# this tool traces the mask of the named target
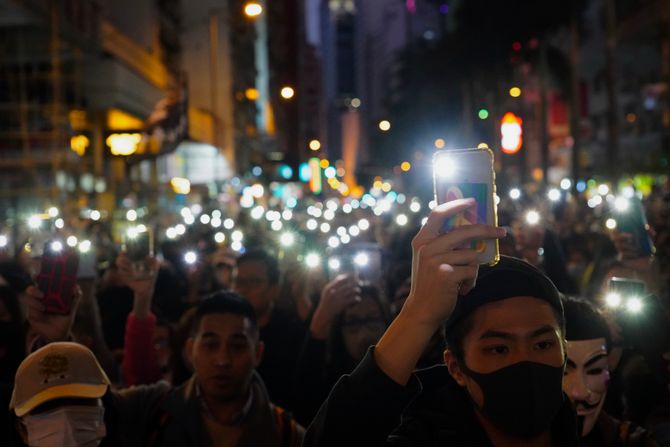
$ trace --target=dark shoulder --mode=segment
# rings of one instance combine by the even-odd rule
[[[609,439],[613,443],[615,438],[618,442],[618,445],[630,447],[654,447],[659,446],[654,440],[650,432],[638,425],[630,421],[622,420],[617,419],[603,412],[600,416],[598,422],[598,427],[601,432],[601,436],[605,439]]]
[[[285,310],[276,308],[273,312],[269,323],[263,328],[261,328],[261,333],[268,332],[280,332],[284,334],[304,334],[305,328],[306,327],[305,323],[298,319],[296,315]]]
[[[421,385],[421,392],[407,408],[403,414],[403,425],[410,427],[423,426],[425,430],[440,433],[448,439],[458,438],[464,432],[477,427],[472,407],[464,389],[456,383],[449,373],[446,365],[437,365],[432,367],[416,371],[415,374]]]

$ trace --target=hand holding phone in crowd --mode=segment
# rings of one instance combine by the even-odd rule
[[[70,313],[74,297],[79,265],[79,253],[67,247],[59,240],[46,242],[41,259],[41,267],[36,279],[37,285],[41,292],[46,313],[66,315]]]
[[[357,282],[351,274],[339,274],[322,289],[320,300],[312,318],[310,326],[310,332],[314,338],[325,340],[328,336],[332,324],[335,318],[350,305],[360,301],[360,290]]]
[[[616,199],[613,210],[611,212],[611,220],[614,222],[616,230],[612,232],[612,239],[623,261],[624,260],[633,260],[643,258],[647,259],[655,254],[656,249],[651,238],[652,233],[646,218],[644,207],[637,197],[626,198],[620,197]]]
[[[432,210],[425,224],[412,241],[412,270],[411,291],[399,315],[393,322],[377,346],[375,358],[381,369],[396,382],[402,385],[406,384],[420,357],[437,329],[452,314],[459,296],[467,293],[474,287],[481,259],[480,252],[472,248],[462,248],[474,241],[482,241],[504,237],[506,233],[504,229],[485,224],[459,226],[444,234],[444,221],[475,207],[476,202],[473,198],[455,200],[438,206]]]
[[[151,301],[153,297],[156,279],[158,271],[158,261],[153,257],[147,257],[145,261],[147,268],[146,273],[139,277],[134,273],[136,272],[133,267],[133,263],[126,254],[122,252],[117,258],[116,263],[120,275],[125,284],[133,291],[134,297],[134,304],[133,311],[136,317],[141,318],[146,317],[150,311]]]
[[[443,150],[435,153],[433,159],[433,170],[435,201],[438,205],[456,200],[470,198],[475,200],[474,205],[445,219],[442,229],[444,233],[461,226],[484,224],[492,226],[497,226],[497,215],[495,199],[495,176],[492,151],[488,149],[463,149],[459,150]],[[469,247],[477,251],[479,263],[493,265],[499,260],[499,251],[497,239],[490,240],[476,240],[469,242],[461,248]]]
[[[73,291],[73,295],[68,314],[56,313],[49,313],[43,292],[37,286],[29,286],[26,290],[27,321],[29,322],[32,331],[38,335],[43,343],[49,343],[59,341],[67,341],[75,318],[77,307],[82,295],[81,289],[76,284]]]
[[[129,263],[125,265],[130,269],[128,273],[132,275],[135,279],[144,279],[151,278],[153,274],[149,261],[154,255],[154,244],[152,231],[142,224],[137,226],[129,228],[124,235],[122,248]]]

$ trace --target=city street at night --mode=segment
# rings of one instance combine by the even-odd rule
[[[0,0],[0,444],[9,447],[149,446],[258,447],[389,446],[670,447],[670,0]]]

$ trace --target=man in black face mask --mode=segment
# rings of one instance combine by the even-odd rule
[[[441,229],[444,220],[473,206],[475,201],[464,199],[437,206],[413,241],[412,288],[402,310],[381,339],[369,352],[353,373],[340,379],[309,429],[303,446],[378,445],[407,446],[576,446],[578,439],[575,413],[561,388],[565,359],[564,318],[558,291],[548,278],[525,261],[505,257],[494,267],[478,267],[475,250],[461,248],[470,241],[504,237],[504,230],[486,225],[463,226],[444,234]],[[436,329],[443,323],[446,327],[448,348],[444,354],[445,364],[414,373],[416,363]]]

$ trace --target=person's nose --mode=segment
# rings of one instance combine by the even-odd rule
[[[222,346],[217,352],[215,357],[215,361],[216,365],[222,367],[229,366],[231,362],[231,357],[228,349],[226,346]]]
[[[586,401],[590,392],[584,380],[577,374],[570,374],[564,377],[564,390],[571,400],[576,401]]]

